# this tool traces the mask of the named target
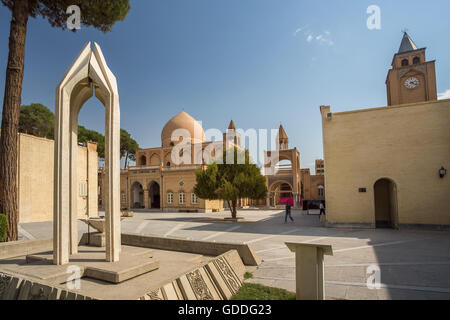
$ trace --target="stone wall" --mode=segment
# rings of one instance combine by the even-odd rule
[[[54,166],[54,141],[24,134],[19,134],[19,154],[18,166],[19,170],[18,185],[18,199],[19,219],[21,223],[32,222],[53,221]],[[88,147],[78,147],[78,175],[79,179],[78,194],[78,218],[85,218],[88,209],[90,216],[98,216],[97,195],[98,191],[97,182],[98,157],[96,144],[89,144]],[[81,196],[80,191],[88,191],[88,197]],[[89,174],[89,184],[87,184],[87,177]]]

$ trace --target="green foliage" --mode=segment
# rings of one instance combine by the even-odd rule
[[[58,27],[62,29],[66,29],[66,23],[69,16],[66,12],[67,8],[72,5],[79,5],[81,13],[81,23],[85,26],[91,26],[106,33],[112,30],[112,28],[117,21],[123,21],[129,11],[130,7],[129,0],[98,0],[94,1],[90,0],[28,0],[29,4],[29,16],[34,17],[40,16],[48,20],[52,27]],[[12,10],[14,0],[2,0],[2,3]]]
[[[296,294],[282,289],[269,287],[257,284],[249,283],[244,283],[240,289],[230,300],[239,300],[243,301],[254,300],[296,300]]]
[[[244,275],[244,279],[247,279],[245,280],[253,278],[253,274],[249,272],[246,272]]]
[[[127,164],[128,160],[135,161],[136,161],[136,153],[139,148],[139,146],[137,142],[131,137],[130,133],[123,129],[121,129],[120,132],[120,146],[121,158],[125,157],[125,167]]]
[[[196,171],[196,184],[193,190],[197,197],[203,199],[214,200],[219,199],[219,190],[220,186],[219,169],[217,163],[213,163],[207,167],[205,171],[201,170]]]
[[[6,242],[7,233],[8,227],[8,221],[6,215],[2,214],[0,214],[0,242]]]
[[[32,104],[20,107],[19,126],[19,132],[50,139],[54,139],[54,115],[48,108],[41,104]]]
[[[78,142],[85,143],[89,142],[93,142],[97,143],[97,150],[99,158],[105,159],[105,139],[104,135],[101,134],[96,131],[87,129],[83,126],[79,126],[78,129]]]
[[[234,161],[229,165],[227,159],[227,151],[224,151],[223,158],[223,164],[211,163],[206,170],[198,170],[196,173],[197,184],[194,188],[194,192],[199,198],[211,200],[221,199],[228,202],[233,218],[236,218],[236,211],[237,201],[244,198],[255,199],[264,199],[267,195],[267,190],[265,178],[261,173],[259,168],[255,164],[251,164],[248,152],[234,148]],[[239,162],[238,159],[245,160]]]
[[[19,132],[49,139],[54,139],[54,115],[50,109],[41,104],[32,104],[27,106],[22,106],[20,111]],[[78,142],[83,143],[92,142],[97,143],[97,151],[100,159],[105,159],[105,139],[104,135],[94,130],[87,129],[83,126],[78,126]],[[131,161],[136,161],[136,152],[140,146],[138,144],[125,129],[121,129],[120,134],[121,157],[128,157]]]

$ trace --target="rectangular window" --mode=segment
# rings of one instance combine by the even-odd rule
[[[179,204],[184,204],[185,202],[185,194],[184,192],[180,192],[179,195]]]
[[[173,202],[173,193],[168,193],[167,196],[167,200],[168,204],[172,204]]]
[[[123,192],[121,194],[121,201],[122,203],[126,203],[126,194],[127,193]]]
[[[194,204],[198,204],[198,198],[195,193],[192,193],[191,196],[191,203]]]

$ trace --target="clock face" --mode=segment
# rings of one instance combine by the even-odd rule
[[[420,82],[416,77],[409,77],[405,82],[405,87],[409,89],[414,89],[419,86]]]

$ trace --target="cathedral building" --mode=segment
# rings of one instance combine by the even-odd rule
[[[374,228],[396,228],[423,227],[435,229],[450,229],[450,181],[446,171],[450,166],[450,100],[437,100],[435,61],[426,60],[426,49],[417,47],[407,33],[404,33],[399,50],[394,56],[386,81],[388,106],[384,107],[333,113],[330,106],[321,106],[325,168],[325,195],[327,207],[327,226],[352,226]]]
[[[210,154],[214,158],[216,150],[223,150],[226,144],[240,148],[241,139],[232,120],[223,137],[223,141],[215,142],[205,141],[205,133],[200,123],[187,113],[183,111],[168,121],[161,132],[161,146],[159,147],[138,150],[136,154],[136,166],[121,171],[121,208],[131,208],[152,209],[160,211],[179,212],[215,212],[223,209],[223,200],[208,200],[200,199],[194,194],[193,190],[196,183],[196,170],[205,168],[208,161],[206,155]],[[184,137],[183,141],[174,138],[179,133],[188,135],[188,142]],[[188,144],[189,154],[183,154],[185,149],[181,148],[181,142]],[[174,154],[178,155],[182,161],[174,161]],[[241,206],[245,204],[245,200],[241,200]]]

